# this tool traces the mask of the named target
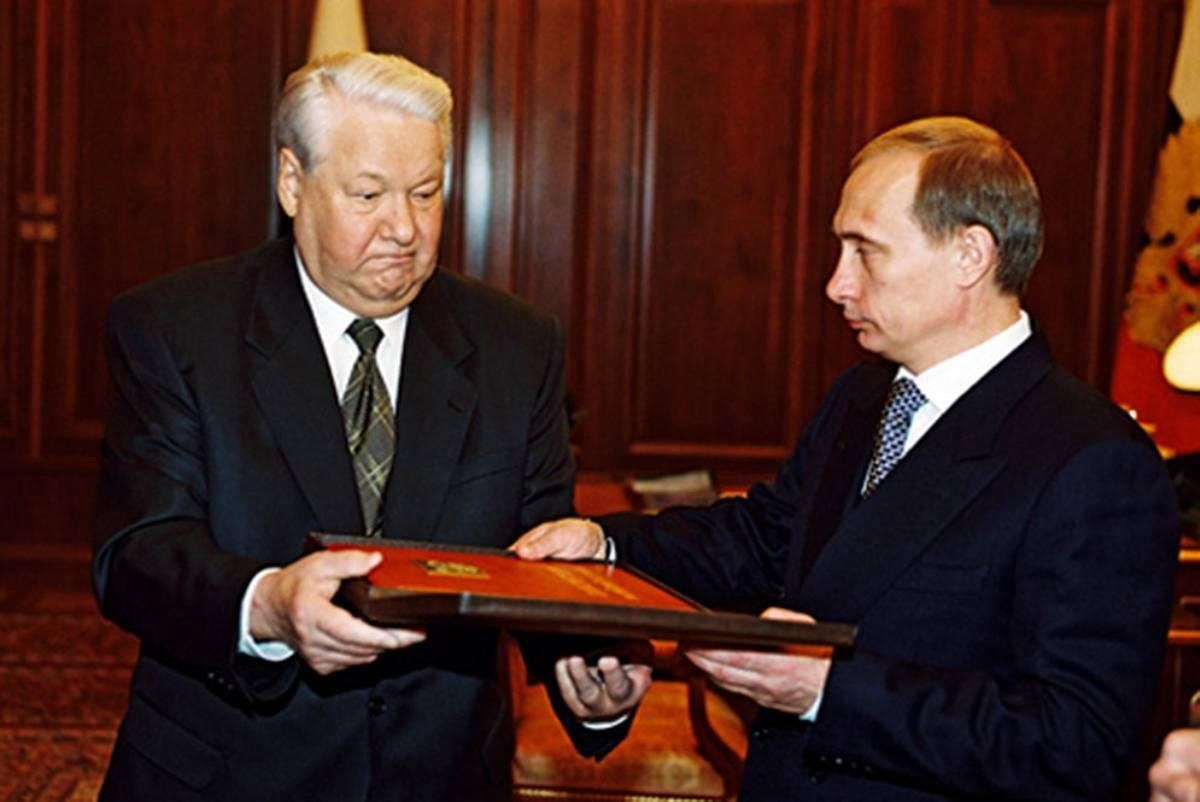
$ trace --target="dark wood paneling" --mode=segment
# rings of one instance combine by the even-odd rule
[[[98,344],[107,303],[117,292],[185,264],[251,247],[267,235],[271,166],[270,112],[278,82],[280,6],[276,3],[245,4],[236,0],[189,0],[171,3],[133,1],[72,3],[64,6],[62,43],[54,74],[58,76],[53,130],[62,137],[45,143],[61,179],[57,188],[64,200],[60,244],[51,257],[45,285],[45,453],[59,455],[92,455],[108,401],[108,378]]]
[[[962,94],[964,78],[960,65],[964,54],[962,30],[964,3],[946,3],[941,0],[866,0],[856,4],[846,4],[843,14],[857,14],[852,27],[857,33],[854,74],[859,82],[859,93],[853,98],[858,111],[857,140],[863,142],[891,126],[923,115],[953,113]]]
[[[798,117],[808,111],[801,89],[805,38],[804,3],[660,1],[652,4],[648,37],[648,63],[641,214],[636,233],[640,240],[633,350],[636,376],[631,399],[632,454],[676,454],[703,460],[720,452],[781,457],[788,447],[786,427],[790,398],[788,352],[795,238]]]
[[[586,125],[591,77],[587,38],[593,16],[590,4],[576,0],[540,0],[533,4],[526,37],[528,56],[524,61],[521,97],[524,121],[519,151],[520,199],[516,229],[514,291],[558,316],[569,330],[574,327],[571,304],[581,246],[579,239],[587,213],[587,199],[581,191],[581,179],[588,146]]]
[[[471,95],[466,123],[471,133],[465,155],[463,193],[463,224],[472,237],[459,269],[508,291],[515,290],[514,248],[521,190],[526,178],[520,167],[520,142],[528,121],[522,101],[528,72],[527,26],[531,15],[530,3],[520,0],[476,5],[472,42],[488,42],[486,47],[471,48],[470,70],[461,81]]]
[[[17,238],[10,235],[16,230],[17,210],[17,191],[14,170],[17,137],[20,126],[16,91],[18,70],[26,62],[17,51],[17,3],[0,4],[0,455],[14,454],[17,448],[17,435],[19,380],[18,358],[21,352],[19,332],[23,330],[18,317],[23,306],[20,298],[14,269]]]
[[[1045,215],[1046,242],[1043,258],[1035,273],[1026,302],[1044,328],[1056,357],[1072,372],[1087,379],[1096,362],[1094,338],[1099,326],[1097,300],[1091,289],[1113,273],[1109,254],[1101,252],[1096,234],[1106,224],[1110,166],[1105,160],[1113,122],[1108,105],[1115,35],[1106,4],[1081,0],[1074,2],[993,2],[984,4],[975,25],[973,59],[970,70],[976,90],[968,105],[973,115],[999,128],[1024,156],[1039,183]]]
[[[600,4],[592,33],[594,55],[590,129],[591,146],[585,187],[589,204],[582,279],[578,286],[576,322],[582,325],[573,342],[579,345],[573,357],[580,366],[580,381],[574,386],[581,421],[578,432],[583,466],[600,469],[619,468],[628,458],[625,446],[629,438],[626,397],[633,381],[630,355],[624,348],[635,320],[630,304],[636,293],[634,262],[637,253],[633,234],[641,179],[639,110],[644,108],[646,5],[628,0]]]

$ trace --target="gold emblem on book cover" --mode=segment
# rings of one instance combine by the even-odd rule
[[[434,559],[420,559],[413,562],[429,575],[436,577],[452,577],[464,579],[489,579],[488,573],[477,565],[467,563]]]

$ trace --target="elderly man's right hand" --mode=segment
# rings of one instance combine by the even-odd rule
[[[565,518],[544,523],[533,528],[517,539],[509,548],[523,559],[536,560],[548,558],[565,559],[600,559],[605,556],[606,540],[603,531],[599,525],[587,519],[579,518]]]
[[[381,553],[353,550],[315,552],[296,561],[278,571],[265,575],[257,586],[251,603],[249,627],[251,636],[259,641],[282,641],[294,649],[318,674],[328,674],[347,668],[373,662],[382,652],[412,645],[425,639],[425,633],[419,630],[378,628],[368,624],[332,602],[342,579],[365,575],[383,560]]]

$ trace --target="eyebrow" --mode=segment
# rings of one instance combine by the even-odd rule
[[[882,243],[862,233],[853,230],[847,231],[840,231],[835,227],[831,227],[831,231],[840,241],[853,243],[870,245],[876,247],[882,247]]]

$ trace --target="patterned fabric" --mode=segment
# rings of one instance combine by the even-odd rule
[[[346,330],[360,348],[360,355],[354,366],[341,404],[349,450],[352,457],[366,534],[370,536],[380,536],[382,524],[382,498],[393,458],[395,443],[394,417],[389,396],[375,359],[375,351],[384,333],[371,319],[361,318],[354,321]]]
[[[862,494],[864,498],[871,494],[888,473],[892,470],[903,454],[905,441],[913,415],[927,400],[913,381],[906,377],[893,382],[875,437],[873,457],[866,484]]]

